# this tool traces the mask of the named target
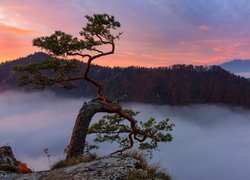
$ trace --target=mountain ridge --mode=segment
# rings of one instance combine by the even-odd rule
[[[128,95],[127,101],[136,102],[158,104],[183,105],[192,104],[224,104],[245,106],[250,108],[250,84],[249,80],[239,76],[234,75],[218,66],[211,66],[207,67],[203,66],[184,65],[180,64],[169,67],[150,68],[138,67],[128,67],[124,68],[116,67],[112,68],[93,65],[90,72],[91,77],[103,83],[106,95],[112,99],[119,97],[125,94]],[[33,90],[29,87],[18,87],[16,83],[16,79],[19,74],[11,71],[11,67],[17,65],[40,61],[51,56],[40,52],[29,56],[8,62],[2,63],[0,66],[0,90]],[[85,82],[78,82],[78,88],[68,91],[55,87],[50,87],[49,89],[62,96],[79,97],[88,96],[95,97],[96,90],[92,85]],[[85,63],[78,61],[81,69],[85,69]]]
[[[219,66],[226,70],[231,72],[234,73],[249,72],[250,72],[250,60],[248,59],[244,60],[240,59],[236,59],[231,61],[230,61],[220,64]]]

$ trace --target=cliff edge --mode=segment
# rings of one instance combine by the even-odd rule
[[[170,180],[171,178],[166,173],[161,171],[158,166],[150,166],[142,155],[142,154],[137,152],[125,155],[116,154],[114,155],[109,155],[97,158],[89,162],[85,162],[65,167],[47,171],[29,172],[25,164],[25,168],[23,168],[19,165],[24,163],[18,162],[15,158],[10,147],[8,146],[4,146],[0,148],[0,179],[3,180],[68,180],[125,180],[148,179],[163,179]]]

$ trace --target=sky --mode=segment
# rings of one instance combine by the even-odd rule
[[[96,60],[96,64],[108,66],[142,66],[151,67],[166,66],[176,64],[189,64],[202,65],[219,64],[236,58],[245,59],[249,59],[250,55],[250,40],[249,36],[250,32],[250,0],[142,0],[46,0],[0,0],[0,62],[26,56],[41,49],[32,46],[32,39],[41,36],[51,35],[55,30],[60,30],[77,36],[79,32],[86,22],[84,16],[96,13],[107,13],[113,15],[121,24],[120,32],[123,32],[120,40],[116,42],[116,53],[107,57]]]

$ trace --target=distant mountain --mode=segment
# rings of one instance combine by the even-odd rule
[[[16,79],[19,74],[12,71],[12,67],[16,66],[17,65],[23,65],[34,62],[38,62],[50,57],[49,55],[42,52],[37,52],[37,53],[30,55],[24,58],[20,58],[12,61],[5,62],[0,64],[0,91],[11,88],[16,88]]]
[[[216,103],[245,106],[250,107],[250,81],[244,78],[232,74],[218,66],[205,67],[201,66],[185,65],[175,65],[171,67],[149,68],[136,67],[118,68],[120,67],[110,68],[95,65],[91,67],[91,76],[97,80],[103,83],[106,95],[112,98],[116,98],[126,94],[128,95],[127,101],[146,103],[178,105],[197,104],[207,104]],[[9,89],[14,90],[32,90],[28,87],[18,87],[16,84],[16,79],[20,74],[11,71],[11,67],[20,64],[26,64],[31,62],[40,61],[49,57],[49,55],[42,53],[36,53],[25,58],[21,58],[10,62],[2,63],[0,66],[0,90],[5,90]],[[70,90],[65,90],[58,87],[50,87],[49,89],[57,93],[58,95],[76,97],[89,96],[94,97],[96,93],[95,88],[87,82],[82,81],[78,83],[78,88]],[[79,61],[79,64],[83,70],[87,66]]]
[[[250,60],[243,60],[238,59],[224,63],[220,65],[219,66],[226,70],[238,75],[244,76],[245,77],[250,78]]]

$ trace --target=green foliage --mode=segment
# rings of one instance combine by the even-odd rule
[[[129,171],[128,172],[127,177],[128,175],[127,179],[131,180],[135,180],[139,179],[143,180],[144,179],[163,179],[170,180],[171,178],[168,174],[168,173],[161,169],[159,163],[151,165],[148,162],[147,156],[142,151],[136,150],[129,150],[122,154],[126,157],[131,157],[138,160],[139,162],[138,166],[136,168]]]
[[[127,135],[132,131],[130,124],[128,124],[128,121],[121,117],[117,114],[107,114],[101,119],[96,123],[93,124],[89,129],[88,134],[94,134],[95,136],[94,143],[103,142],[118,143],[121,148],[128,147],[131,143]],[[142,121],[137,125],[137,129],[142,133],[149,135],[145,140],[146,141],[141,142],[135,139],[134,138],[134,142],[138,143],[139,149],[144,150],[151,152],[151,150],[158,150],[158,144],[162,142],[168,142],[172,141],[172,135],[168,132],[172,131],[174,125],[169,123],[168,119],[157,122],[153,117],[148,120]],[[123,111],[130,116],[134,117],[140,113],[128,109]],[[137,135],[140,137],[141,135]]]
[[[97,46],[98,45],[104,43],[99,40],[100,41],[95,41],[93,38],[95,35],[100,36],[110,41],[118,37],[113,35],[112,34],[112,30],[115,30],[121,26],[119,22],[115,20],[114,16],[111,16],[107,14],[94,14],[94,16],[85,16],[88,21],[86,27],[82,28],[82,30],[80,33],[80,35],[84,36],[87,41],[88,39],[88,42],[95,42]]]
[[[33,40],[33,45],[39,47],[40,47],[57,56],[64,56],[70,51],[77,51],[85,48],[86,47],[85,42],[69,34],[67,34],[61,31],[55,31],[54,34],[50,35],[51,36],[40,37]]]
[[[86,26],[82,28],[82,31],[80,31],[80,38],[74,37],[71,35],[61,31],[56,31],[50,36],[39,37],[33,40],[33,45],[41,48],[46,50],[50,53],[56,56],[64,56],[71,55],[75,53],[80,53],[84,50],[87,50],[101,52],[96,49],[96,46],[98,46],[106,44],[110,44],[112,40],[119,38],[121,32],[114,36],[112,31],[119,27],[120,27],[120,22],[116,21],[114,17],[107,14],[95,14],[92,16],[85,16],[87,20]]]
[[[143,150],[152,149],[157,149],[158,145],[158,142],[168,142],[172,141],[172,135],[169,133],[166,132],[171,131],[172,131],[174,125],[173,124],[169,124],[169,119],[163,120],[159,122],[157,122],[154,118],[150,118],[150,119],[144,122],[141,121],[140,123],[141,127],[138,129],[140,129],[144,132],[146,132],[150,133],[152,137],[156,137],[150,140],[150,142],[141,142],[139,145],[139,149]]]
[[[55,31],[52,35],[48,36],[39,37],[33,40],[33,45],[41,48],[45,50],[54,56],[60,56],[64,57],[70,55],[78,55],[82,57],[92,57],[93,59],[101,56],[102,55],[107,55],[113,53],[114,49],[114,40],[120,38],[121,32],[113,36],[115,30],[120,27],[120,23],[116,21],[114,17],[107,14],[95,14],[92,16],[85,16],[87,20],[86,26],[82,28],[79,38],[66,33],[61,31]],[[20,72],[27,72],[27,73],[19,77],[19,85],[32,85],[36,88],[43,88],[46,86],[51,86],[55,84],[59,84],[65,88],[69,88],[76,87],[74,81],[79,80],[90,80],[90,78],[83,75],[75,74],[78,70],[79,64],[75,61],[67,61],[59,60],[52,58],[42,62],[38,62],[27,64],[29,65],[15,67],[14,70]],[[105,54],[102,50],[96,48],[102,45],[106,45],[107,44],[111,44],[113,49]],[[91,51],[96,53],[96,57],[87,53]]]
[[[16,66],[12,69],[17,72],[25,72],[27,73],[20,75],[18,79],[19,85],[31,85],[36,88],[43,88],[46,86],[51,86],[57,83],[59,83],[62,87],[67,88],[71,88],[75,86],[75,85],[74,81],[68,81],[71,79],[72,75],[73,77],[77,75],[79,71],[79,62],[72,60],[70,61],[57,59],[55,58],[51,58],[40,62],[32,63],[28,64],[24,66]]]
[[[27,72],[27,74],[23,74],[19,79],[20,85],[32,85],[38,88],[42,88],[56,84],[60,84],[63,88],[71,88],[75,86],[75,80],[85,80],[91,83],[97,87],[99,99],[106,99],[103,93],[103,86],[88,76],[91,62],[95,59],[105,55],[113,54],[115,49],[114,40],[120,37],[121,33],[114,34],[114,31],[121,26],[119,22],[115,20],[114,16],[111,16],[107,14],[95,14],[92,16],[86,16],[87,22],[86,26],[82,28],[79,38],[73,36],[64,32],[58,31],[49,36],[39,37],[33,40],[33,45],[44,49],[55,56],[79,55],[82,57],[88,57],[87,67],[85,71],[84,75],[77,74],[79,65],[74,61],[59,60],[54,58],[39,62],[33,63],[23,66],[18,66],[14,68],[15,71],[22,72]],[[88,130],[88,134],[95,134],[96,136],[94,140],[96,142],[115,142],[119,144],[122,150],[129,149],[137,142],[139,149],[151,151],[157,149],[160,142],[168,142],[172,141],[172,137],[169,131],[172,131],[173,124],[169,124],[168,119],[158,122],[153,118],[139,123],[136,123],[133,118],[140,112],[135,112],[131,110],[123,110],[123,112],[117,112],[119,114],[109,114],[105,116],[98,122],[92,125]],[[111,50],[106,52],[96,48],[106,44],[111,45]],[[88,153],[92,149],[97,148],[96,145],[87,144],[87,149]],[[97,53],[96,55],[87,54],[85,50]],[[117,99],[118,104],[121,99]],[[114,112],[110,110],[106,112]]]

